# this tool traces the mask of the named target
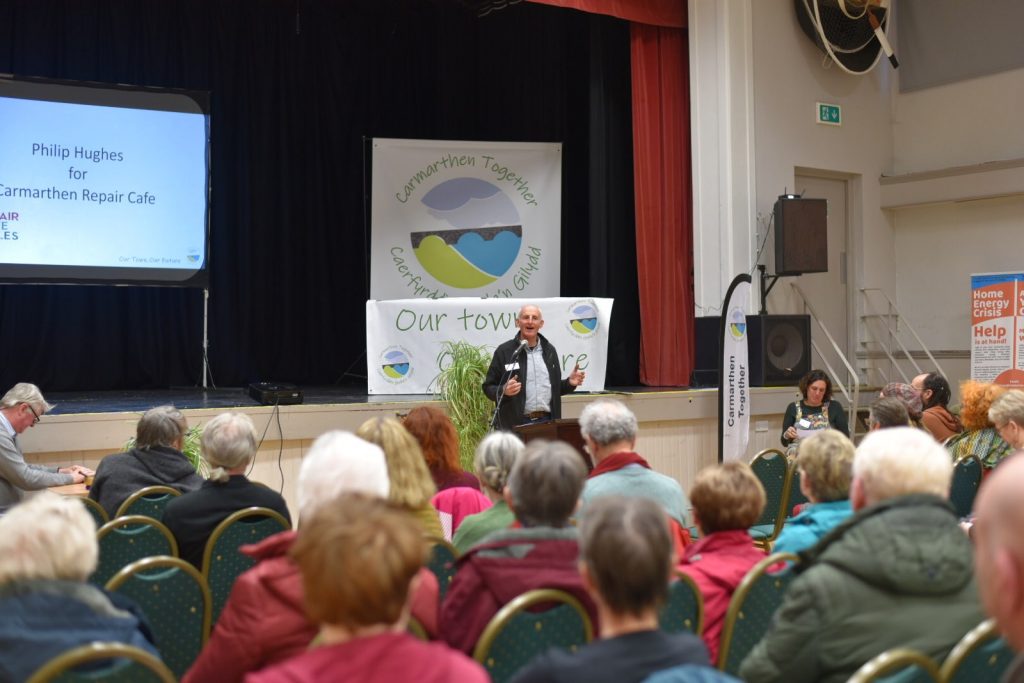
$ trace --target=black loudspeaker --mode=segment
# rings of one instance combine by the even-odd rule
[[[750,383],[752,387],[797,385],[804,374],[810,370],[810,321],[808,315],[747,315]],[[695,362],[691,382],[692,387],[718,387],[719,383],[720,348],[719,344],[720,316],[709,316],[695,318]]]
[[[810,320],[808,315],[760,315],[747,317],[749,358],[751,374],[750,386],[784,386],[797,385],[802,377],[811,370]]]
[[[828,272],[827,223],[827,199],[806,199],[790,195],[783,195],[777,199],[774,210],[775,250],[775,275],[798,275],[804,273]]]

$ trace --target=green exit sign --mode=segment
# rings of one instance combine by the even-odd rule
[[[832,104],[816,102],[816,119],[817,123],[822,124],[838,126],[842,126],[841,106],[837,104]]]

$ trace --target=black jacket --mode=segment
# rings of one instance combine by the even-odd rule
[[[496,348],[486,377],[483,384],[483,391],[492,401],[497,402],[503,382],[508,382],[506,368],[521,343],[519,333],[512,339],[503,343]],[[542,348],[543,360],[548,369],[552,394],[550,401],[551,417],[556,420],[561,417],[560,396],[574,391],[575,387],[569,383],[568,378],[562,379],[557,350],[544,336],[538,334]],[[502,397],[497,428],[508,431],[524,422],[523,416],[526,402],[526,388],[524,382],[523,390],[514,396]],[[525,351],[515,360],[524,368],[526,360]],[[517,375],[522,383],[523,377],[519,370],[513,370],[511,375]]]

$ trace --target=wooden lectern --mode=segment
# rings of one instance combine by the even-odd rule
[[[583,441],[580,431],[578,419],[557,419],[541,422],[524,424],[513,428],[514,432],[526,443],[534,439],[560,440],[570,444],[579,452],[587,467],[588,472],[593,469],[593,464],[589,455],[584,449]]]

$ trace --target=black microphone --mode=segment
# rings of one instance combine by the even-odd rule
[[[518,347],[514,353],[512,358],[513,362],[517,356],[528,346],[528,342],[524,338],[520,343]]]

